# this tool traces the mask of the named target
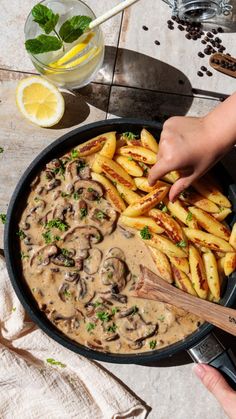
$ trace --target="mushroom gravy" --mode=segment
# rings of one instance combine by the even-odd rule
[[[144,300],[132,297],[131,294],[139,274],[139,263],[144,264],[156,273],[155,264],[148,249],[142,241],[137,238],[131,229],[125,229],[119,226],[119,215],[105,198],[102,186],[91,179],[91,157],[79,158],[72,152],[48,163],[31,185],[31,190],[19,224],[19,234],[23,275],[39,307],[56,327],[71,339],[94,350],[116,353],[131,353],[148,351],[164,347],[183,339],[195,331],[201,323],[200,318],[164,303]]]

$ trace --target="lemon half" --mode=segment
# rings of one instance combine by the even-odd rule
[[[30,121],[42,127],[50,127],[57,124],[61,119],[64,113],[65,107],[64,99],[62,95],[55,86],[46,80],[39,76],[31,76],[33,77],[26,78],[20,81],[17,87],[16,94],[16,99],[17,105],[22,114]]]

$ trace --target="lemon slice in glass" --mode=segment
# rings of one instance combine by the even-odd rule
[[[65,107],[64,98],[57,88],[52,84],[39,76],[31,76],[33,77],[26,78],[20,81],[17,87],[16,94],[16,99],[17,105],[22,114],[30,121],[42,127],[50,127],[57,124],[61,119],[64,113]]]

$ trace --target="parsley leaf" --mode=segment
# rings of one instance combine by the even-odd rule
[[[96,325],[96,324],[89,322],[91,323],[86,324],[86,329],[89,333],[90,332],[95,329]]]
[[[157,341],[155,340],[153,340],[149,342],[150,349],[155,349],[157,344]]]
[[[31,54],[35,55],[51,51],[55,51],[60,49],[62,46],[62,42],[56,37],[42,34],[37,37],[33,39],[29,39],[25,41],[25,45],[27,52],[31,53]]]
[[[82,219],[86,217],[88,212],[87,209],[88,208],[81,208],[80,211],[80,218]]]
[[[189,210],[187,217],[186,218],[186,222],[191,221],[192,221],[193,215]]]
[[[48,228],[56,228],[63,232],[67,231],[69,226],[64,222],[60,219],[54,219],[52,220],[51,220],[45,224],[45,227]]]
[[[19,229],[17,233],[16,232],[17,237],[18,235],[20,239],[23,240],[26,236],[26,235],[23,230]]]
[[[6,214],[1,213],[0,215],[0,219],[2,223],[2,224],[6,224]]]
[[[136,305],[132,307],[133,310],[131,315],[133,316],[133,315],[137,313],[139,309],[138,308]]]
[[[115,333],[117,328],[117,326],[114,322],[112,325],[108,326],[107,331],[107,332],[111,333]]]
[[[51,243],[53,239],[52,240],[51,232],[49,231],[44,232],[46,233],[42,233],[42,237],[44,238],[45,242],[45,244],[49,244]]]
[[[103,302],[96,301],[94,304],[94,306],[95,308],[103,304],[101,303]]]
[[[133,134],[135,133],[130,132],[126,132],[121,135],[123,136],[127,139],[130,140],[134,139],[138,137],[138,135]]]
[[[26,252],[21,251],[20,253],[21,257],[22,260],[30,257],[29,256]]]
[[[152,238],[152,234],[151,234],[148,226],[145,226],[140,232],[141,238],[144,240],[150,240]]]
[[[176,243],[176,246],[181,248],[182,247],[183,248],[187,246],[187,243],[183,240],[179,241],[181,242]]]
[[[62,247],[61,252],[63,255],[63,256],[68,257],[69,255],[69,251],[67,249],[63,248]]]
[[[103,322],[107,322],[109,321],[111,316],[110,315],[108,312],[101,311],[96,313],[96,317],[102,321]]]
[[[71,152],[71,159],[75,159],[78,158],[79,155],[79,151],[75,149],[74,148]]]
[[[48,358],[47,357],[46,362],[52,365],[61,366],[59,367],[64,368],[67,366],[59,361],[56,361],[56,360],[52,358]]]
[[[79,193],[77,192],[76,191],[73,195],[74,200],[78,200],[79,198]]]
[[[74,16],[66,21],[64,22],[59,31],[59,34],[62,40],[67,43],[71,43],[78,39],[85,31],[87,29],[88,29],[89,25],[92,20],[90,17],[86,16],[82,16],[78,15],[79,16]]]
[[[113,316],[114,315],[121,310],[117,307],[113,307],[111,310]]]
[[[54,30],[57,23],[59,19],[59,14],[54,14],[52,10],[53,9],[48,8],[40,3],[36,5],[35,5],[32,10],[32,14],[34,22],[38,23],[40,27],[44,30],[46,34],[48,34],[53,30]]]
[[[99,220],[104,220],[102,219],[106,218],[106,214],[102,211],[100,210],[96,212],[96,218]]]

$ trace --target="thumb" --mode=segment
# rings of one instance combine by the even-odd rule
[[[187,187],[189,187],[192,182],[193,182],[194,178],[193,176],[190,176],[186,177],[182,177],[177,180],[171,187],[170,191],[169,192],[169,198],[172,203],[176,198],[177,198],[180,193],[184,191]]]
[[[193,369],[195,373],[202,382],[207,389],[213,394],[229,416],[231,417],[231,408],[236,409],[236,394],[228,384],[221,374],[214,368],[208,365],[204,364],[195,365]]]
[[[155,163],[149,172],[148,179],[150,186],[153,186],[156,182],[158,180],[171,171],[175,168],[173,164],[173,162],[167,162],[162,159],[161,159]]]

